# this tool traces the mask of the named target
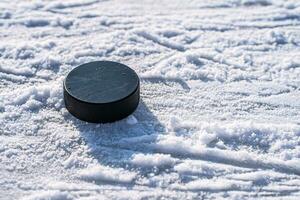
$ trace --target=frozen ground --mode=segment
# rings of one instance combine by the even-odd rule
[[[185,1],[150,0],[140,1],[129,0],[28,1],[1,0],[0,5],[0,199],[169,199],[300,199],[300,193],[300,42],[300,1],[261,0]],[[70,70],[81,63],[102,59],[120,61],[134,68],[141,77],[141,103],[133,116],[113,124],[98,125],[81,122],[70,115],[64,107],[62,95],[62,80]]]

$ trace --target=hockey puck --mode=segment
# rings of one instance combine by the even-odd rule
[[[109,61],[95,61],[97,62],[92,62],[81,65],[73,69],[66,77],[63,84],[65,106],[70,113],[77,118],[84,121],[98,123],[114,122],[126,117],[135,111],[138,105],[140,96],[140,85],[139,78],[135,71],[123,64]]]

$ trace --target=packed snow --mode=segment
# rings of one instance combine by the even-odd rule
[[[69,0],[33,1],[1,0],[0,5],[0,199],[54,200],[89,199],[289,199],[300,199],[300,2],[296,0],[184,0]],[[69,114],[64,105],[62,91],[62,82],[67,73],[78,65],[95,60],[107,60],[118,61],[128,65],[139,74],[141,82],[141,101],[136,111],[126,119],[110,124],[92,124],[80,121]]]

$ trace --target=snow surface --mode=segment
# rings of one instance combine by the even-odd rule
[[[105,0],[31,1],[1,0],[0,6],[0,199],[188,199],[300,199],[300,5],[300,1],[266,0],[189,0],[185,1],[175,0]],[[69,71],[80,64],[97,60],[112,60],[124,63],[136,70],[141,79],[141,102],[135,113],[126,119],[112,124],[91,124],[80,121],[71,116],[64,107],[62,92],[62,81]]]

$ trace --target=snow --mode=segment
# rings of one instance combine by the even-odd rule
[[[138,153],[140,154],[134,154],[132,159],[131,162],[132,163],[135,165],[142,167],[160,167],[174,165],[174,163],[177,161],[169,155],[161,154],[144,154]]]
[[[82,170],[79,174],[82,179],[84,179],[96,181],[104,181],[122,183],[131,183],[137,175],[135,172],[132,172],[121,169],[116,168],[112,168],[103,166],[93,166]]]
[[[179,187],[176,185],[173,187],[177,189],[190,190],[214,191],[212,192],[220,191],[225,190],[225,191],[237,189],[241,189],[245,190],[249,188],[251,185],[251,183],[239,181],[226,180],[220,179],[215,180],[213,179],[205,180],[207,179],[201,179],[199,180],[191,181],[183,186],[179,186]]]
[[[135,115],[131,115],[127,117],[126,121],[129,125],[133,125],[139,122],[138,121],[134,116]]]
[[[188,1],[172,0],[89,0],[47,1],[35,0],[31,1],[2,0],[0,6],[0,199],[204,199],[300,199],[300,105],[299,101],[300,93],[300,31],[300,3],[296,0],[192,0]],[[126,119],[110,124],[90,124],[79,120],[70,115],[64,106],[62,90],[63,79],[70,70],[83,63],[96,60],[111,60],[121,62],[131,67],[139,74],[141,83],[141,101],[136,111]]]
[[[32,195],[22,199],[26,200],[72,200],[74,199],[71,195],[66,192],[54,191],[43,191],[45,192],[40,192],[42,193]]]

